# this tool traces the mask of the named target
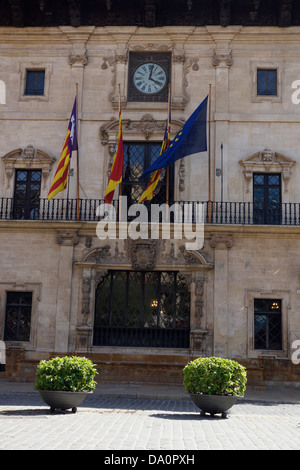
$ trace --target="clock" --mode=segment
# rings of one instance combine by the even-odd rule
[[[139,92],[144,93],[148,95],[152,95],[160,92],[165,86],[167,81],[167,77],[166,72],[162,66],[154,62],[148,62],[139,66],[136,70],[133,77],[133,82],[135,86]]]
[[[154,52],[144,53],[131,52],[129,55],[128,80],[128,90],[127,101],[132,102],[168,102],[168,84],[170,83],[171,73],[171,54],[169,53]]]

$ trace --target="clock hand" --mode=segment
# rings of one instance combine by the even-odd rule
[[[154,79],[150,78],[149,79],[154,82],[158,85],[161,85],[161,83]]]
[[[151,76],[152,78],[152,74],[154,66],[153,64],[151,67],[149,78],[149,80],[152,80]]]

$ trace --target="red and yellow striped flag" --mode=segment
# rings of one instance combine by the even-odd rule
[[[151,176],[150,180],[146,188],[142,194],[138,202],[141,203],[152,199],[154,195],[154,192],[159,181],[160,175],[163,169],[160,169],[153,172]],[[171,115],[170,92],[169,88],[168,111],[168,118],[167,122],[163,141],[160,153],[160,155],[167,149],[170,143],[170,129]]]
[[[119,103],[119,128],[117,142],[117,149],[114,158],[113,162],[110,176],[109,180],[104,199],[106,204],[111,204],[114,194],[115,189],[120,182],[121,184],[122,178],[123,166],[124,152],[123,147],[122,126],[121,107],[121,103]]]
[[[70,160],[72,155],[72,150],[78,150],[77,133],[77,97],[75,97],[74,104],[69,123],[66,137],[61,155],[55,175],[51,186],[48,195],[48,200],[51,200],[57,194],[65,189],[67,185],[70,164]]]

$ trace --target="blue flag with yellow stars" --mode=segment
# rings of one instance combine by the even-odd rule
[[[196,153],[207,151],[207,111],[208,95],[189,118],[173,140],[167,150],[160,155],[149,168],[145,170],[141,177],[142,178],[155,171],[168,166],[177,160]]]

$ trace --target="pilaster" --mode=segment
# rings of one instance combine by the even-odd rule
[[[210,241],[210,245],[215,251],[214,276],[214,356],[228,357],[228,295],[228,287],[229,265],[228,259],[229,255],[229,249],[233,246],[232,234],[225,234],[223,235],[212,235]]]
[[[58,232],[56,239],[57,243],[60,245],[59,266],[57,297],[56,322],[55,343],[55,352],[65,353],[68,352],[69,324],[70,322],[71,304],[72,274],[72,270],[74,246],[78,243],[78,238],[76,232]]]

